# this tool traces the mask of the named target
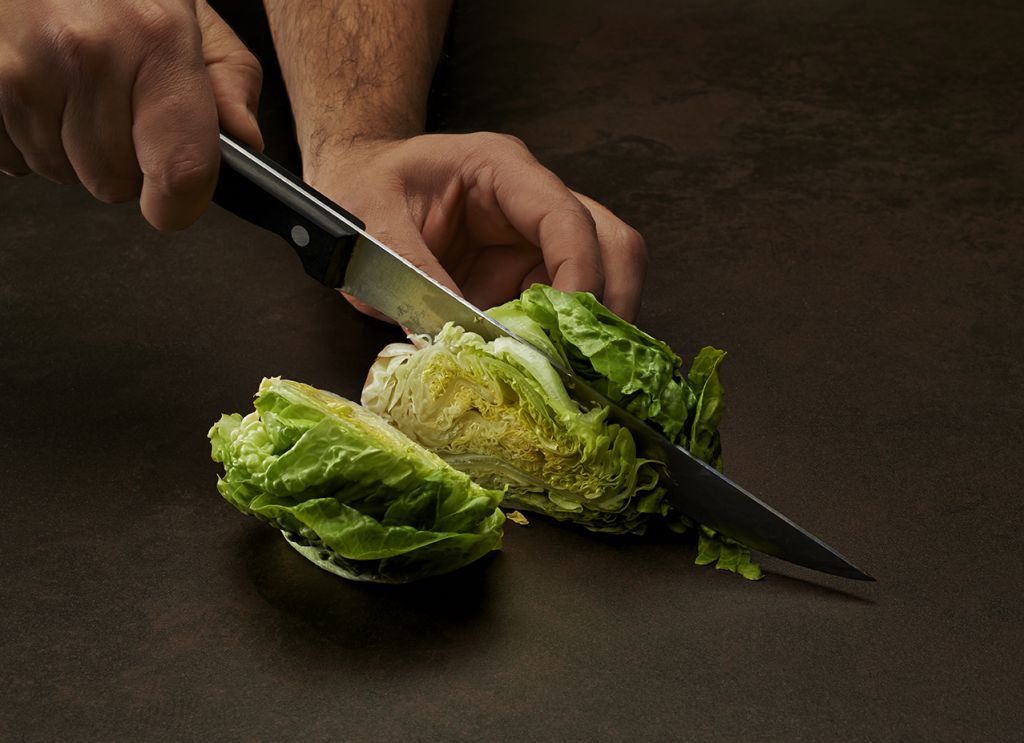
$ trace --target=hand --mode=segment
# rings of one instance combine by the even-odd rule
[[[555,175],[537,162],[523,143],[511,136],[489,133],[423,135],[400,140],[357,143],[346,147],[318,146],[316,160],[306,164],[305,177],[309,183],[366,222],[368,230],[421,269],[484,309],[515,297],[534,282],[548,283],[558,289],[591,291],[621,317],[634,321],[638,311],[646,263],[646,248],[640,235],[595,201],[568,189]],[[377,315],[363,304],[350,299],[359,309]]]
[[[11,176],[34,172],[60,183],[82,183],[96,197],[109,203],[140,199],[142,214],[158,229],[178,229],[191,225],[205,209],[213,193],[219,161],[218,125],[256,148],[263,147],[254,112],[261,81],[260,64],[204,0],[107,0],[98,3],[79,0],[0,0],[0,162],[0,169]]]

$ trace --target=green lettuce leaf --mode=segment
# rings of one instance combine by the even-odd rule
[[[695,357],[688,375],[689,388],[696,394],[696,401],[688,420],[686,431],[689,451],[696,456],[719,470],[723,469],[720,438],[718,427],[722,417],[724,390],[718,375],[718,369],[726,353],[706,346]]]
[[[682,361],[666,344],[652,337],[608,310],[590,294],[582,292],[567,293],[539,284],[529,288],[518,298],[491,310],[489,314],[501,323],[521,327],[526,325],[522,318],[529,318],[555,349],[559,358],[565,359],[575,372],[587,380],[608,399],[622,406],[641,419],[651,421],[675,442],[679,442],[687,419],[695,401],[692,391],[678,373]],[[532,332],[523,339],[534,343],[538,333]]]
[[[218,491],[240,511],[254,516],[283,531],[294,547],[321,566],[353,579],[398,583],[448,572],[467,564],[500,547],[504,516],[498,508],[502,491],[483,488],[427,450],[413,442],[372,413],[343,398],[294,382],[276,378],[263,380],[255,401],[255,413],[223,416],[209,431],[213,460],[224,464],[224,474],[218,480]]]
[[[717,569],[726,570],[736,573],[750,580],[760,580],[763,576],[761,566],[751,559],[750,550],[739,542],[716,532],[702,524],[698,531],[698,552],[695,562],[699,565],[714,564]]]

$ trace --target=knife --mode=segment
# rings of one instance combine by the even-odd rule
[[[294,248],[308,274],[325,285],[356,297],[416,333],[435,334],[449,320],[490,340],[502,336],[523,340],[370,235],[361,221],[270,159],[227,136],[220,134],[221,166],[213,201],[241,218],[280,235]],[[857,580],[875,580],[825,543],[628,412],[606,399],[558,362],[549,358],[572,397],[587,407],[609,407],[611,418],[632,432],[640,451],[659,452],[667,465],[667,478],[663,479],[669,502],[686,516],[763,553],[819,571]]]

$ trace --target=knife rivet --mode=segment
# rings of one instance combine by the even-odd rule
[[[308,231],[302,225],[296,225],[292,227],[290,234],[292,240],[295,245],[299,247],[304,247],[308,245],[310,241],[310,237]]]

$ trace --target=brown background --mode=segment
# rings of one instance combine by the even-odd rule
[[[573,187],[599,199],[645,233],[652,268],[640,324],[687,356],[705,342],[727,349],[726,471],[877,575],[877,585],[853,584],[766,559],[767,579],[756,584],[694,565],[691,543],[600,539],[536,519],[527,528],[508,527],[505,552],[450,578],[399,589],[348,584],[307,564],[270,530],[240,516],[218,497],[204,433],[220,412],[246,409],[262,375],[281,374],[355,396],[374,352],[396,332],[354,313],[339,297],[307,280],[283,243],[214,209],[186,234],[160,235],[146,228],[133,206],[109,207],[36,178],[0,181],[0,466],[3,501],[0,588],[0,738],[47,740],[434,740],[1010,740],[1020,736],[1022,676],[1024,311],[1022,86],[1024,7],[1015,2],[469,2],[459,10],[436,102],[435,119],[450,130],[495,129],[518,134]],[[282,109],[270,85],[268,117]]]

